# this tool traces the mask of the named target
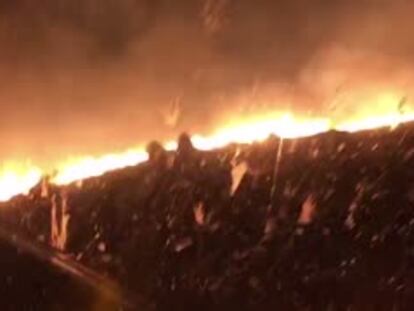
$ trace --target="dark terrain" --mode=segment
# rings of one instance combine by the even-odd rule
[[[355,133],[330,132],[307,138],[281,141],[275,137],[254,145],[232,145],[220,150],[205,152],[195,150],[183,136],[177,152],[166,152],[154,142],[149,146],[151,160],[138,166],[117,171],[62,188],[51,185],[46,181],[32,190],[31,195],[18,197],[0,207],[0,221],[47,248],[57,248],[69,258],[117,283],[131,309],[185,310],[413,310],[414,303],[414,124],[404,124],[393,130],[384,129]],[[20,310],[46,310],[63,301],[76,302],[74,293],[65,295],[51,294],[66,286],[76,292],[79,285],[69,286],[60,280],[60,275],[37,269],[28,255],[13,255],[5,238],[1,252],[3,260],[0,271],[0,294],[4,303],[17,298],[32,306]],[[32,299],[37,282],[45,284],[45,295]],[[65,304],[67,310],[97,309],[79,300],[78,308]],[[25,286],[20,289],[9,290],[9,277]],[[70,216],[65,239],[62,221],[65,215]],[[106,303],[107,310],[118,308]],[[10,259],[3,258],[20,258],[10,265]],[[58,221],[52,226],[51,216]]]

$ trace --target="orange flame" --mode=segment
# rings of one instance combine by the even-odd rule
[[[27,163],[23,164],[11,162],[8,162],[3,165],[0,171],[0,201],[6,201],[15,196],[19,194],[27,194],[30,189],[41,179],[42,175],[42,171],[38,168],[31,165]]]
[[[53,182],[59,185],[69,184],[75,181],[84,179],[90,177],[94,177],[99,176],[106,172],[130,166],[136,165],[147,160],[148,156],[144,149],[140,150],[130,150],[124,153],[116,154],[110,154],[97,158],[91,157],[87,157],[75,159],[72,159],[62,164],[58,168],[58,174],[53,178]]]
[[[368,101],[367,105],[363,105],[359,108],[357,113],[350,118],[337,124],[335,128],[342,131],[353,132],[384,127],[389,127],[394,128],[400,124],[414,120],[414,111],[411,107],[403,106],[405,99],[395,93],[388,92],[384,92],[375,96]]]
[[[288,113],[273,115],[262,117],[257,117],[245,120],[241,120],[219,130],[211,136],[204,137],[199,135],[192,136],[193,143],[198,149],[207,150],[223,147],[231,143],[251,143],[257,141],[263,141],[272,134],[285,138],[293,138],[309,136],[328,131],[331,127],[331,121],[328,119],[300,119],[295,117]]]
[[[403,112],[401,105],[401,97],[391,93],[382,93],[373,99],[355,114],[350,117],[337,120],[330,118],[301,118],[288,113],[275,113],[237,120],[229,122],[227,126],[220,128],[209,136],[195,135],[191,138],[195,147],[201,150],[209,150],[222,147],[231,143],[250,143],[264,140],[271,134],[286,138],[295,138],[309,136],[335,129],[350,132],[385,127],[395,128],[398,124],[414,120],[414,110],[409,110],[405,107]],[[144,148],[139,148],[116,154],[110,154],[95,158],[91,157],[76,158],[68,160],[57,167],[58,172],[51,182],[60,185],[66,185],[76,181],[91,177],[99,176],[106,172],[138,164],[147,160],[147,155]],[[17,163],[7,163],[0,171],[0,201],[5,201],[18,194],[27,193],[40,179],[43,173],[39,168],[27,164],[21,165]],[[176,142],[172,141],[165,144],[166,149],[171,150],[176,149]]]

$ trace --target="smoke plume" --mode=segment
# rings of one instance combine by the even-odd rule
[[[388,87],[397,88],[402,94],[408,91],[413,83],[412,75],[414,42],[411,38],[413,3],[407,0],[282,0],[215,0],[16,0],[0,2],[0,108],[0,136],[2,143],[0,159],[17,158],[31,158],[34,162],[49,166],[69,155],[94,154],[124,149],[154,138],[165,139],[173,137],[182,130],[202,132],[211,129],[219,119],[228,114],[248,114],[255,111],[286,108],[312,114],[322,113],[327,114],[354,108],[350,103],[364,100],[365,92]],[[350,94],[353,89],[363,90],[360,96],[358,92]]]

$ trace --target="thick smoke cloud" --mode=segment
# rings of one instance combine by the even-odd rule
[[[68,155],[99,153],[118,150],[155,138],[173,138],[180,130],[206,131],[225,113],[246,113],[262,109],[277,109],[287,105],[290,109],[311,112],[330,111],[332,100],[338,93],[370,81],[383,85],[394,83],[407,90],[413,80],[410,73],[413,63],[414,42],[411,36],[413,3],[405,0],[288,0],[284,1],[262,0],[181,0],[16,0],[0,2],[0,99],[1,159],[13,157],[29,158],[47,165]]]

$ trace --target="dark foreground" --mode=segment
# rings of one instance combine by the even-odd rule
[[[165,153],[154,144],[151,148],[152,160],[144,164],[112,173],[64,188],[57,188],[46,183],[34,189],[30,196],[17,198],[1,207],[0,220],[27,235],[39,243],[59,249],[71,259],[98,272],[104,277],[117,283],[129,308],[140,310],[369,310],[414,310],[414,124],[408,124],[393,130],[380,130],[351,134],[332,132],[305,139],[280,141],[276,138],[250,146],[233,146],[212,152],[200,152],[192,149],[184,140],[178,152]],[[6,245],[0,249],[2,258],[21,258],[10,265],[0,264],[0,298],[6,303],[15,298],[20,289],[8,295],[8,280],[10,276],[25,285],[18,297],[32,306],[20,310],[48,310],[65,300],[73,303],[56,310],[104,310],[80,299],[75,300],[77,286],[61,281],[57,272],[31,272],[37,267],[28,256],[14,256]],[[37,282],[47,284],[44,295],[31,301]],[[121,305],[105,303],[106,310],[116,310]],[[53,294],[64,288],[72,288],[73,293],[66,289],[66,295]],[[92,283],[87,289],[100,292]]]

